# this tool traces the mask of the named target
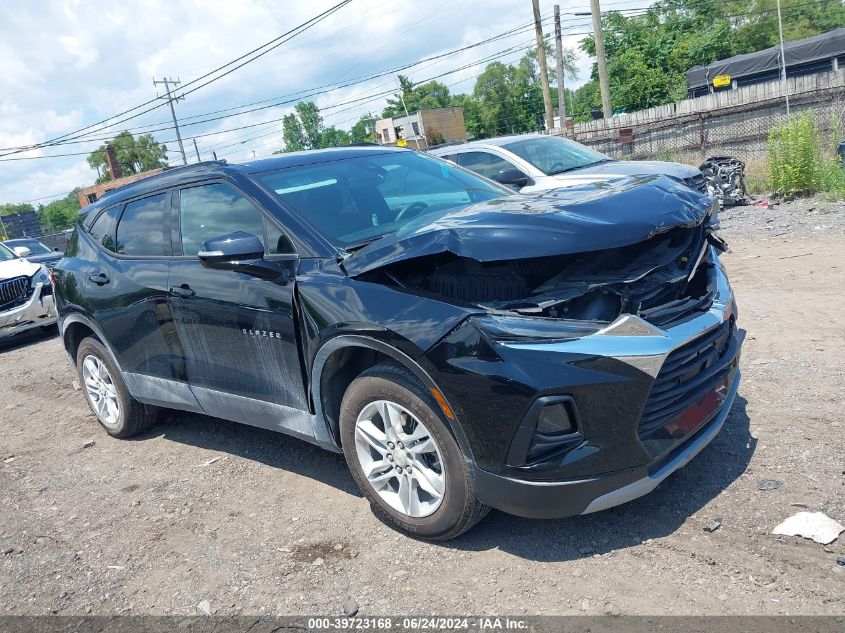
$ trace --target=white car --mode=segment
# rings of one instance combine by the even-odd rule
[[[46,328],[56,323],[56,313],[50,276],[45,266],[27,261],[6,247],[0,244],[0,339],[4,339],[20,332],[38,327]]]
[[[703,193],[707,193],[707,183],[699,169],[688,165],[657,161],[631,161],[617,160],[576,142],[554,136],[530,134],[501,137],[441,147],[430,150],[430,154],[443,158],[523,193],[539,193],[554,189],[611,180],[621,177],[647,175],[664,175],[674,178]]]

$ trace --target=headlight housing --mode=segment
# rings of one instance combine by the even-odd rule
[[[34,276],[32,282],[33,288],[37,283],[41,283],[49,286],[51,282],[49,274],[47,270],[44,266],[41,266]]]
[[[534,340],[550,341],[557,340],[567,340],[579,338],[592,334],[607,326],[608,323],[596,321],[584,321],[567,319],[488,314],[470,317],[475,326],[489,335],[495,340],[528,342]]]

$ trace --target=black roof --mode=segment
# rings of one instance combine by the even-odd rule
[[[114,202],[146,193],[151,191],[176,185],[186,181],[227,174],[252,174],[290,167],[307,165],[391,152],[405,152],[405,149],[386,146],[371,145],[366,147],[354,146],[286,153],[268,158],[241,163],[231,164],[224,160],[218,161],[208,161],[182,166],[167,168],[162,172],[109,191],[94,203],[84,208],[81,215],[85,216],[95,210]]]
[[[706,66],[696,66],[686,72],[686,78],[689,89],[707,86],[717,75],[728,75],[732,78],[742,78],[780,68],[780,46],[778,45],[757,52],[740,55],[713,62]],[[839,28],[819,35],[784,43],[784,55],[787,68],[821,60],[834,58],[845,54],[845,28]]]

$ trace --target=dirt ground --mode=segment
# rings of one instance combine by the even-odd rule
[[[845,614],[845,567],[836,564],[845,551],[845,534],[828,547],[797,537],[772,536],[776,524],[804,508],[845,522],[845,420],[845,211],[841,205],[803,203],[764,209],[749,207],[723,212],[723,233],[734,252],[723,256],[738,297],[741,327],[747,330],[739,395],[725,429],[699,456],[646,497],[599,514],[554,521],[532,521],[494,512],[468,534],[444,545],[407,539],[380,522],[356,490],[342,458],[285,436],[196,415],[178,413],[135,441],[111,440],[100,428],[73,383],[75,374],[56,336],[27,335],[0,348],[0,614],[339,614],[348,599],[360,604],[359,614]],[[776,489],[759,490],[763,479],[782,482]],[[712,533],[703,530],[716,518],[722,526]]]

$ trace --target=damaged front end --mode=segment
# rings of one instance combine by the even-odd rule
[[[383,260],[367,261],[359,278],[428,295],[501,317],[523,316],[557,321],[547,324],[548,335],[565,331],[595,331],[625,314],[637,316],[659,327],[707,310],[715,292],[713,247],[725,251],[726,245],[716,234],[716,207],[707,198],[665,178],[627,179],[608,186],[582,187],[580,195],[554,194],[535,198],[517,211],[498,210],[497,226],[492,225],[488,204],[477,210],[478,218],[464,211],[460,222],[442,220],[390,245]],[[347,268],[354,270],[367,255],[347,259]],[[516,338],[521,338],[520,327],[510,322]],[[482,235],[489,233],[489,241],[480,245]],[[627,218],[621,217],[620,208],[626,209]],[[612,247],[600,248],[603,239]],[[497,253],[513,255],[497,258]]]
[[[719,255],[727,246],[718,236],[713,199],[665,177],[628,179],[503,201],[497,210],[494,201],[411,227],[344,259],[343,266],[357,279],[466,309],[467,318],[424,353],[426,361],[472,445],[478,496],[485,503],[514,514],[535,517],[565,516],[596,511],[645,494],[709,443],[723,425],[737,391],[742,333],[736,330],[736,306]]]

